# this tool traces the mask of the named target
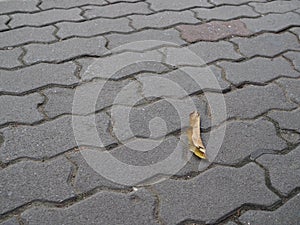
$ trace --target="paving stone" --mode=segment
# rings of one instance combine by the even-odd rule
[[[290,225],[294,225],[299,223],[300,219],[299,210],[300,212],[300,194],[299,194],[289,200],[283,205],[277,209],[273,211],[268,211],[250,210],[244,213],[239,219],[242,223],[242,224],[261,225],[261,224],[268,225],[283,225],[281,224]]]
[[[19,225],[19,223],[17,219],[15,218],[17,217],[13,217],[1,223],[0,224],[1,225]]]
[[[59,42],[47,45],[41,44],[31,44],[26,46],[27,53],[24,57],[24,61],[29,64],[40,62],[60,62],[65,60],[69,60],[75,57],[90,55],[95,55],[99,56],[103,55],[106,51],[105,46],[106,40],[102,37],[97,37],[93,38],[86,39],[78,38],[74,38]]]
[[[160,197],[160,203],[159,207],[160,215],[165,224],[176,224],[185,220],[200,220],[209,223],[214,223],[244,204],[248,204],[271,205],[280,199],[265,186],[264,171],[252,162],[240,168],[217,167],[209,170],[204,173],[189,180],[169,180],[155,185],[155,189]]]
[[[26,27],[18,29],[6,31],[0,33],[0,48],[13,46],[17,46],[22,44],[26,44],[32,42],[50,42],[56,40],[56,39],[52,34],[55,30],[55,28],[51,26],[48,26],[39,28],[30,27]]]
[[[180,38],[180,34],[177,30],[173,29],[169,29],[167,30],[146,30],[135,33],[129,34],[112,34],[105,36],[108,40],[108,48],[116,51],[125,50],[145,50],[145,44],[148,49],[153,48],[157,48],[166,45],[177,45],[175,46],[181,45],[186,43]],[[138,46],[141,45],[141,47]]]
[[[288,195],[291,191],[300,186],[300,162],[299,164],[300,158],[300,146],[285,155],[274,155],[268,154],[261,156],[256,160],[265,167],[266,167],[269,172],[272,186],[278,190],[285,195]]]
[[[248,18],[250,19],[241,19],[242,22],[246,24],[247,28],[255,33],[265,31],[271,31],[278,32],[284,29],[293,25],[296,26],[298,25],[299,17],[299,15],[295,13],[289,12],[290,13],[282,14],[269,14],[256,19]]]
[[[257,12],[265,14],[266,13],[284,13],[300,8],[300,4],[299,1],[295,0],[290,0],[292,1],[277,1],[262,3],[249,3],[249,5],[253,6]]]
[[[202,9],[204,8],[196,9],[192,9],[197,13],[197,17],[204,20],[213,20],[211,19],[220,20],[227,20],[242,17],[255,17],[259,16],[259,14],[253,11],[252,8],[246,5],[245,5],[237,7],[235,6],[226,6],[218,7],[211,9]]]
[[[230,221],[229,222],[224,225],[237,225],[237,223]]]
[[[110,3],[115,3],[120,2],[120,0],[105,0]],[[126,2],[135,2],[138,0],[126,0]]]
[[[300,52],[289,52],[285,54],[284,55],[284,56],[291,60],[296,70],[297,69],[299,72],[300,70]]]
[[[15,1],[1,1],[0,4],[0,13],[2,14],[14,12],[28,12],[39,11],[39,9],[35,6],[38,4],[38,0],[27,0],[25,1],[21,0],[17,0]]]
[[[132,3],[120,2],[122,3],[103,6],[87,6],[83,8],[85,11],[84,15],[88,18],[101,17],[107,17],[111,18],[129,15],[134,13],[135,14],[148,14],[152,12],[152,11],[148,9],[148,5],[147,4],[143,2]]]
[[[63,224],[67,225],[76,224],[121,224],[128,225],[147,224],[152,225],[157,223],[153,213],[155,206],[155,198],[148,191],[140,190],[139,191],[128,194],[104,191],[96,194],[84,200],[69,207],[61,209],[39,208],[33,208],[22,213],[22,219],[26,221],[29,224],[36,225],[45,223],[50,224]],[[101,216],[99,216],[99,212],[101,212]]]
[[[224,22],[220,21],[215,21],[203,24],[197,25],[181,25],[177,27],[181,32],[181,34],[182,38],[188,42],[205,41],[214,41],[222,39],[227,37],[240,36],[246,36],[252,34],[246,28],[244,24],[240,21],[239,20],[235,20],[235,21]]]
[[[25,13],[19,13],[11,15],[12,19],[9,23],[9,25],[13,28],[19,27],[22,26],[40,26],[58,22],[63,21],[79,21],[83,19],[84,18],[80,16],[81,10],[77,8],[67,10],[61,9],[56,9],[38,12],[38,13],[31,14]]]
[[[162,12],[150,15],[145,16],[143,15],[136,15],[130,16],[128,17],[132,20],[132,24],[136,29],[147,28],[162,28],[171,26],[175,25],[179,23],[188,23],[192,24],[199,23],[200,21],[196,19],[191,11],[183,11],[179,12],[169,11],[164,11],[166,12]]]
[[[300,143],[300,134],[297,133],[293,131],[287,130],[281,130],[280,133],[282,138],[283,138],[287,141],[293,144],[296,144]]]
[[[287,50],[298,50],[300,49],[300,45],[298,42],[297,38],[293,35],[289,33],[275,34],[266,33],[253,38],[235,38],[231,39],[231,40],[239,45],[240,52],[248,57],[252,57],[256,55],[268,56],[272,56],[271,57],[280,53]]]
[[[1,107],[0,112],[0,124],[11,123],[9,122],[29,123],[33,123],[43,119],[43,115],[39,112],[37,108],[39,104],[43,102],[44,98],[40,95],[36,93],[33,94],[24,96],[10,96],[4,95],[0,96],[0,103]]]
[[[194,7],[210,7],[213,5],[207,2],[209,1],[205,0],[191,0],[186,2],[178,0],[168,1],[162,1],[164,2],[157,0],[149,0],[147,1],[151,4],[151,8],[155,10],[155,11],[166,10],[181,10]]]
[[[71,165],[64,157],[46,162],[23,161],[10,166],[0,171],[0,185],[1,189],[0,196],[1,201],[0,212],[3,213],[10,211],[27,203],[29,203],[35,200],[60,202],[75,196],[71,186],[67,183],[68,177],[71,171]]]
[[[295,130],[299,132],[300,134],[300,110],[298,107],[298,109],[291,111],[273,111],[269,113],[267,115],[278,122],[281,129],[291,130]]]
[[[57,26],[59,27],[59,31],[57,33],[58,36],[62,38],[72,37],[76,36],[85,37],[89,37],[106,33],[111,32],[128,32],[133,30],[129,25],[129,21],[127,18],[109,19],[104,18],[100,18],[98,19],[90,20],[78,23],[70,22],[66,22],[58,23]]]
[[[0,156],[5,162],[22,157],[26,157],[38,159],[47,158],[55,156],[78,146],[77,142],[81,144],[88,139],[83,135],[93,135],[94,130],[88,128],[92,127],[95,122],[97,130],[95,132],[99,135],[97,144],[95,140],[89,139],[95,142],[85,143],[83,144],[99,147],[108,146],[115,143],[115,142],[107,131],[109,123],[109,118],[104,112],[96,115],[96,119],[89,117],[64,116],[49,122],[34,126],[26,126],[10,127],[2,129],[4,142],[0,149]],[[82,126],[82,130],[87,132],[75,140],[74,133],[78,132],[75,122]]]
[[[300,80],[298,79],[294,79],[282,78],[276,81],[280,86],[284,88],[289,98],[295,102],[299,104],[300,102],[300,92],[299,94],[300,86]]]
[[[292,28],[291,31],[296,34],[297,34],[299,39],[300,39],[300,28],[298,27],[294,28]]]
[[[241,0],[237,1],[233,0],[211,0],[212,3],[216,5],[226,5],[224,4],[233,5],[238,5],[250,2],[266,2],[263,0]]]
[[[7,50],[0,50],[0,67],[3,68],[12,68],[23,65],[22,64],[18,59],[23,52],[20,48],[13,48],[15,49]]]
[[[68,8],[81,6],[90,4],[97,5],[105,5],[108,3],[104,0],[79,0],[75,1],[71,0],[66,0],[62,1],[58,0],[43,0],[40,6],[39,4],[39,7],[43,9],[58,8]]]
[[[217,60],[226,59],[238,59],[243,57],[240,54],[236,53],[232,44],[224,41],[219,41],[217,42],[201,42],[193,44],[186,48],[166,48],[165,51],[166,59],[166,63],[171,65],[178,66],[200,66]]]
[[[0,71],[1,82],[0,85],[0,92],[6,92],[19,94],[22,93],[50,85],[73,85],[78,83],[80,81],[73,75],[76,69],[76,65],[72,63],[67,63],[55,65],[56,64],[48,64],[42,63],[40,64],[24,68],[14,71]]]
[[[222,62],[218,64],[225,69],[226,74],[226,78],[232,83],[238,86],[244,84],[251,83],[255,83],[264,84],[274,79],[285,76],[286,77],[299,77],[300,75],[297,71],[293,70],[292,66],[284,59],[280,57],[274,59],[270,59],[258,57],[246,61],[237,63],[233,62]]]
[[[6,22],[10,21],[9,20],[9,17],[5,15],[1,16],[0,17],[0,31],[4,30],[9,29],[7,25],[6,27]]]

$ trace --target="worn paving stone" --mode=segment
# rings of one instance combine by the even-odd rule
[[[68,8],[81,6],[90,4],[97,5],[105,5],[108,3],[104,0],[79,0],[75,1],[71,0],[66,0],[62,1],[56,0],[43,0],[40,6],[42,9],[59,8]]]
[[[277,1],[262,3],[249,3],[249,5],[253,6],[257,12],[265,14],[266,13],[284,13],[300,8],[300,4],[299,1],[295,0],[290,0],[292,1]]]
[[[209,223],[213,223],[219,220],[226,215],[245,204],[251,204],[270,205],[280,199],[265,186],[264,171],[252,162],[240,168],[219,167],[211,169],[200,175],[190,180],[169,180],[155,185],[155,189],[160,197],[160,202],[159,209],[162,220],[167,224],[176,224],[185,220],[200,220]],[[201,210],[193,210],[197,208],[201,208]]]
[[[299,39],[300,39],[300,28],[298,27],[294,28],[292,28],[291,31],[296,34],[297,34]]]
[[[265,16],[255,19],[250,18],[248,19],[241,19],[242,22],[246,24],[247,28],[255,33],[263,31],[271,31],[278,32],[288,27],[293,26],[291,25],[297,26],[299,22],[299,15],[295,13],[289,12],[290,13],[282,14],[269,14]]]
[[[10,166],[0,171],[0,185],[1,189],[0,196],[1,201],[0,210],[1,213],[5,213],[32,201],[36,200],[61,202],[75,196],[71,186],[67,183],[68,177],[71,171],[71,164],[64,158],[59,158],[54,160],[46,162],[42,162],[24,161]]]
[[[73,85],[78,83],[80,81],[73,75],[76,69],[76,65],[73,63],[67,63],[55,65],[56,64],[48,64],[42,63],[40,64],[24,68],[14,71],[5,71],[1,70],[0,73],[1,82],[0,85],[0,92],[6,92],[18,94],[22,93],[50,85]]]
[[[1,15],[3,16],[0,16],[0,31],[8,29],[8,26],[6,26],[6,22],[10,21],[9,20],[9,17],[5,15]]]
[[[26,157],[38,159],[47,158],[55,156],[78,146],[77,141],[80,145],[83,144],[99,147],[108,146],[114,144],[115,142],[108,131],[109,119],[105,113],[96,114],[95,119],[88,117],[64,116],[49,122],[34,126],[27,126],[9,127],[2,130],[4,142],[0,149],[0,156],[4,162],[7,162],[22,157]],[[97,129],[95,134],[99,135],[98,140],[87,139],[85,135],[94,135],[94,129],[87,130],[94,125],[94,122]],[[76,136],[76,141],[74,135],[74,131],[80,134],[74,123],[79,123],[79,124],[86,133],[81,135],[81,137]]]
[[[7,50],[0,50],[0,67],[3,68],[12,68],[23,65],[22,64],[18,59],[23,52],[20,48],[13,48],[15,49]]]
[[[233,19],[241,17],[255,17],[259,16],[259,14],[253,11],[252,8],[246,5],[245,5],[237,7],[235,6],[226,6],[218,7],[211,9],[192,9],[197,13],[197,17],[203,20],[213,20],[211,19],[220,20],[226,20]]]
[[[239,45],[240,52],[248,57],[252,57],[256,55],[267,56],[271,56],[271,57],[280,53],[287,50],[298,50],[300,49],[300,45],[296,37],[293,35],[289,33],[275,34],[266,33],[253,38],[235,38],[231,39],[231,40]]]
[[[0,124],[11,123],[9,122],[29,123],[33,123],[43,119],[43,115],[37,110],[38,104],[42,103],[44,99],[40,94],[34,93],[34,94],[23,96],[10,96],[4,95],[0,96],[0,103],[1,107],[0,112]]]
[[[182,38],[188,42],[193,43],[191,42],[202,41],[214,41],[222,39],[227,37],[240,36],[246,36],[251,34],[251,32],[250,31],[246,29],[245,25],[240,21],[239,20],[235,20],[235,21],[224,22],[220,21],[215,21],[203,24],[197,25],[181,25],[177,27],[181,33]]]
[[[129,50],[144,50],[146,45],[148,49],[152,48],[156,48],[161,47],[165,45],[177,45],[175,46],[181,45],[186,43],[180,38],[180,34],[177,30],[173,29],[166,30],[146,30],[135,33],[129,34],[115,34],[105,35],[108,40],[108,49],[111,49],[112,51]]]
[[[280,191],[282,194],[287,195],[293,190],[298,187],[300,187],[300,150],[300,146],[285,155],[274,155],[268,154],[261,156],[256,160],[265,167],[269,171],[271,183],[273,187]]]
[[[188,47],[184,48],[165,48],[166,62],[168,64],[176,66],[199,66],[204,65],[211,62],[222,59],[238,59],[243,57],[235,52],[233,44],[223,41],[219,41],[217,42],[201,42],[193,44]]]
[[[36,225],[45,223],[52,224],[63,224],[67,225],[76,224],[122,224],[126,225],[149,224],[149,225],[158,224],[154,216],[155,198],[152,194],[145,190],[141,190],[128,194],[105,191],[98,193],[84,200],[69,207],[61,209],[37,208],[33,208],[21,214],[21,218],[29,224]],[[99,212],[101,212],[101,216],[99,216]]]
[[[55,30],[55,28],[51,26],[45,26],[47,27],[36,28],[30,27],[26,27],[18,29],[5,31],[0,33],[0,48],[6,47],[17,46],[22,44],[26,44],[32,42],[49,42],[54,41],[57,39],[52,35]]]
[[[90,20],[78,23],[70,22],[66,22],[58,23],[57,26],[59,27],[59,31],[57,33],[58,36],[62,38],[72,37],[76,36],[84,37],[88,37],[102,34],[110,32],[128,32],[133,30],[129,25],[129,20],[126,18],[110,19],[102,18],[98,18],[100,19]]]
[[[268,211],[250,210],[244,213],[239,219],[240,220],[242,224],[261,225],[261,224],[268,225],[283,225],[281,224],[290,225],[294,225],[299,223],[300,219],[299,210],[300,212],[300,194],[299,194],[289,200],[283,205],[277,209],[273,211]]]
[[[212,3],[216,5],[227,5],[225,4],[232,5],[238,5],[250,2],[250,1],[253,2],[266,2],[263,0],[241,0],[237,1],[233,0],[211,0]]]
[[[206,0],[191,0],[186,2],[178,0],[169,1],[171,0],[165,1],[153,0],[149,0],[147,1],[151,4],[151,8],[156,11],[165,10],[181,10],[194,7],[210,7],[213,5]]]
[[[289,52],[283,55],[285,56],[285,57],[291,60],[296,70],[297,69],[299,72],[300,70],[300,52]]]
[[[30,0],[22,1],[18,0],[16,1],[1,1],[0,4],[0,13],[5,14],[5,13],[20,12],[28,12],[39,11],[39,9],[35,6],[38,4],[38,0]]]
[[[17,219],[15,218],[17,217],[13,217],[9,219],[4,221],[5,222],[0,223],[0,225],[19,225],[19,223]]]
[[[166,12],[162,12],[150,15],[145,16],[143,15],[137,15],[129,16],[129,17],[132,21],[132,26],[136,28],[136,29],[147,28],[162,28],[167,27],[178,24],[179,23],[188,23],[192,24],[199,23],[200,21],[194,17],[193,13],[190,11],[183,11],[179,12],[169,11],[164,11]]]
[[[299,132],[300,134],[300,110],[298,107],[298,109],[291,111],[273,111],[269,113],[268,112],[268,116],[275,120],[279,123],[280,128],[288,130],[295,130]]]
[[[148,5],[147,4],[143,2],[132,3],[120,2],[122,3],[103,6],[87,6],[82,8],[85,10],[84,16],[88,18],[101,17],[107,17],[111,18],[129,15],[133,13],[136,14],[148,14],[152,12],[152,11],[148,9]]]
[[[300,104],[300,92],[299,94],[300,86],[300,79],[294,79],[282,78],[276,81],[280,86],[284,88],[286,92],[288,97],[295,102],[299,104]]]
[[[296,132],[288,130],[281,130],[280,133],[282,138],[283,138],[287,141],[293,144],[297,144],[300,143],[300,134],[299,134]]]
[[[69,60],[76,57],[89,55],[96,56],[94,55],[100,56],[107,52],[105,46],[106,40],[102,37],[96,37],[87,39],[78,38],[74,38],[59,42],[47,45],[41,44],[30,44],[25,47],[27,52],[23,59],[26,63],[30,64],[38,62],[60,62],[65,60]]]
[[[255,83],[264,84],[274,79],[281,77],[299,77],[300,75],[297,71],[293,70],[292,66],[284,58],[280,57],[274,59],[270,59],[258,57],[246,61],[237,63],[233,62],[222,62],[218,64],[225,69],[226,74],[226,78],[232,83],[238,86],[243,84],[250,83]]]
[[[85,19],[84,18],[80,16],[81,10],[77,8],[67,10],[61,9],[54,9],[46,11],[42,11],[34,14],[22,13],[13,14],[12,17],[11,15],[12,19],[9,23],[9,27],[10,25],[13,29],[14,28],[22,26],[40,26],[58,22],[63,21],[79,21],[83,19]]]

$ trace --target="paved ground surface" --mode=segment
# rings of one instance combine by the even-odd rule
[[[39,0],[11,1],[1,0],[0,5],[0,220],[0,225],[31,224],[140,224],[160,224],[295,225],[300,224],[300,42],[300,1],[232,0],[66,0]],[[211,163],[206,169],[200,166],[203,162],[192,156],[183,168],[172,174],[167,165],[152,174],[148,167],[168,158],[177,145],[180,152],[191,156],[183,136],[190,109],[190,98],[202,117],[201,127]],[[115,171],[116,165],[112,162],[106,163],[114,177],[110,179],[91,168],[81,153],[90,149],[92,144],[94,151],[113,155],[119,161],[142,168],[151,179],[144,180],[132,171],[123,170]],[[91,143],[74,136],[72,117],[83,121],[83,136],[90,137],[90,122],[96,110],[96,126],[101,142]],[[82,89],[79,111],[71,107],[77,88]],[[86,105],[101,86],[102,89],[91,110]],[[150,141],[160,143],[147,152],[135,151],[129,147],[135,146],[141,150],[148,148]],[[217,155],[213,155],[215,145],[219,140],[223,141]],[[219,86],[210,81],[213,74],[218,81]],[[203,61],[190,55],[190,50],[199,56]],[[170,101],[178,102],[180,110],[173,106]],[[225,138],[219,137],[226,125]],[[129,124],[124,117],[129,111]],[[226,111],[221,107],[224,100],[226,104]],[[132,180],[138,184],[125,183]],[[173,165],[181,164],[174,160]],[[178,85],[183,90],[177,91]]]

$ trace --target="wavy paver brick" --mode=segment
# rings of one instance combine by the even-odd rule
[[[238,20],[233,20],[235,21],[222,22],[224,21],[215,21],[203,24],[197,25],[181,25],[177,27],[181,33],[181,37],[188,42],[192,43],[198,41],[214,41],[226,38],[226,37],[239,36],[247,36],[251,34],[251,33],[245,26],[242,22]]]
[[[208,223],[212,223],[219,220],[244,204],[256,204],[269,206],[280,199],[265,186],[264,171],[253,163],[251,163],[241,168],[232,168],[222,167],[214,168],[190,180],[169,180],[161,183],[154,186],[160,198],[159,212],[161,217],[165,224],[175,224],[187,220],[204,221]]]
[[[38,6],[43,9],[58,8],[68,8],[82,6],[90,4],[97,5],[105,5],[108,3],[104,0],[75,0],[77,1],[71,0],[58,1],[56,0],[45,0],[47,1],[42,1],[42,3]]]
[[[232,0],[211,0],[212,3],[216,5],[238,5],[250,2],[265,2],[265,0],[238,0],[240,1]]]
[[[273,111],[269,113],[268,112],[268,116],[278,122],[281,129],[294,130],[298,131],[300,134],[300,119],[299,121],[300,115],[300,110],[298,107],[298,109],[291,111]]]
[[[147,1],[151,4],[151,8],[155,10],[155,11],[166,10],[181,10],[194,7],[212,7],[212,3],[211,5],[207,0],[191,0],[187,1],[175,0],[167,0],[163,1],[157,0],[149,0]]]
[[[299,94],[300,86],[300,79],[292,79],[286,78],[282,78],[276,81],[286,92],[288,97],[295,102],[299,104],[300,102],[300,92]]]
[[[22,48],[13,48],[15,49],[7,50],[0,50],[0,67],[3,68],[13,68],[19,66],[23,65],[22,64],[18,59],[21,55],[24,52],[20,49]]]
[[[296,0],[292,0],[290,1],[277,1],[261,3],[256,2],[254,3],[249,3],[249,5],[253,6],[257,12],[265,14],[266,13],[284,13],[300,8],[300,2]]]
[[[39,11],[39,8],[35,6],[38,4],[38,0],[27,0],[25,1],[1,1],[0,4],[0,13],[4,13],[21,12],[30,12]]]
[[[1,189],[0,196],[1,201],[0,210],[1,214],[9,211],[26,204],[36,201],[44,201],[61,202],[75,196],[75,193],[70,185],[67,181],[71,171],[72,166],[69,161],[64,158],[59,158],[54,160],[46,162],[39,162],[25,161],[10,166],[0,171],[0,185]]]
[[[300,28],[298,27],[294,28],[292,28],[291,31],[296,34],[297,34],[297,35],[300,40]]]
[[[300,73],[300,52],[289,52],[283,55],[285,56],[285,57],[291,60],[296,70],[298,70]]]

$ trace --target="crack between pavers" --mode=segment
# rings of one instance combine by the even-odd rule
[[[77,163],[71,159],[71,157],[67,154],[69,153],[65,153],[64,155],[67,160],[71,163],[72,167],[70,173],[68,177],[67,182],[74,190],[77,195],[81,193],[80,192],[77,188],[75,184],[76,182],[76,178],[78,175],[78,173],[79,167]]]
[[[43,102],[39,104],[38,104],[37,108],[39,112],[43,115],[45,121],[48,121],[49,120],[49,116],[47,114],[45,110],[45,107],[49,100],[47,96],[45,95],[43,91],[39,91],[36,93],[39,93],[43,98]]]

